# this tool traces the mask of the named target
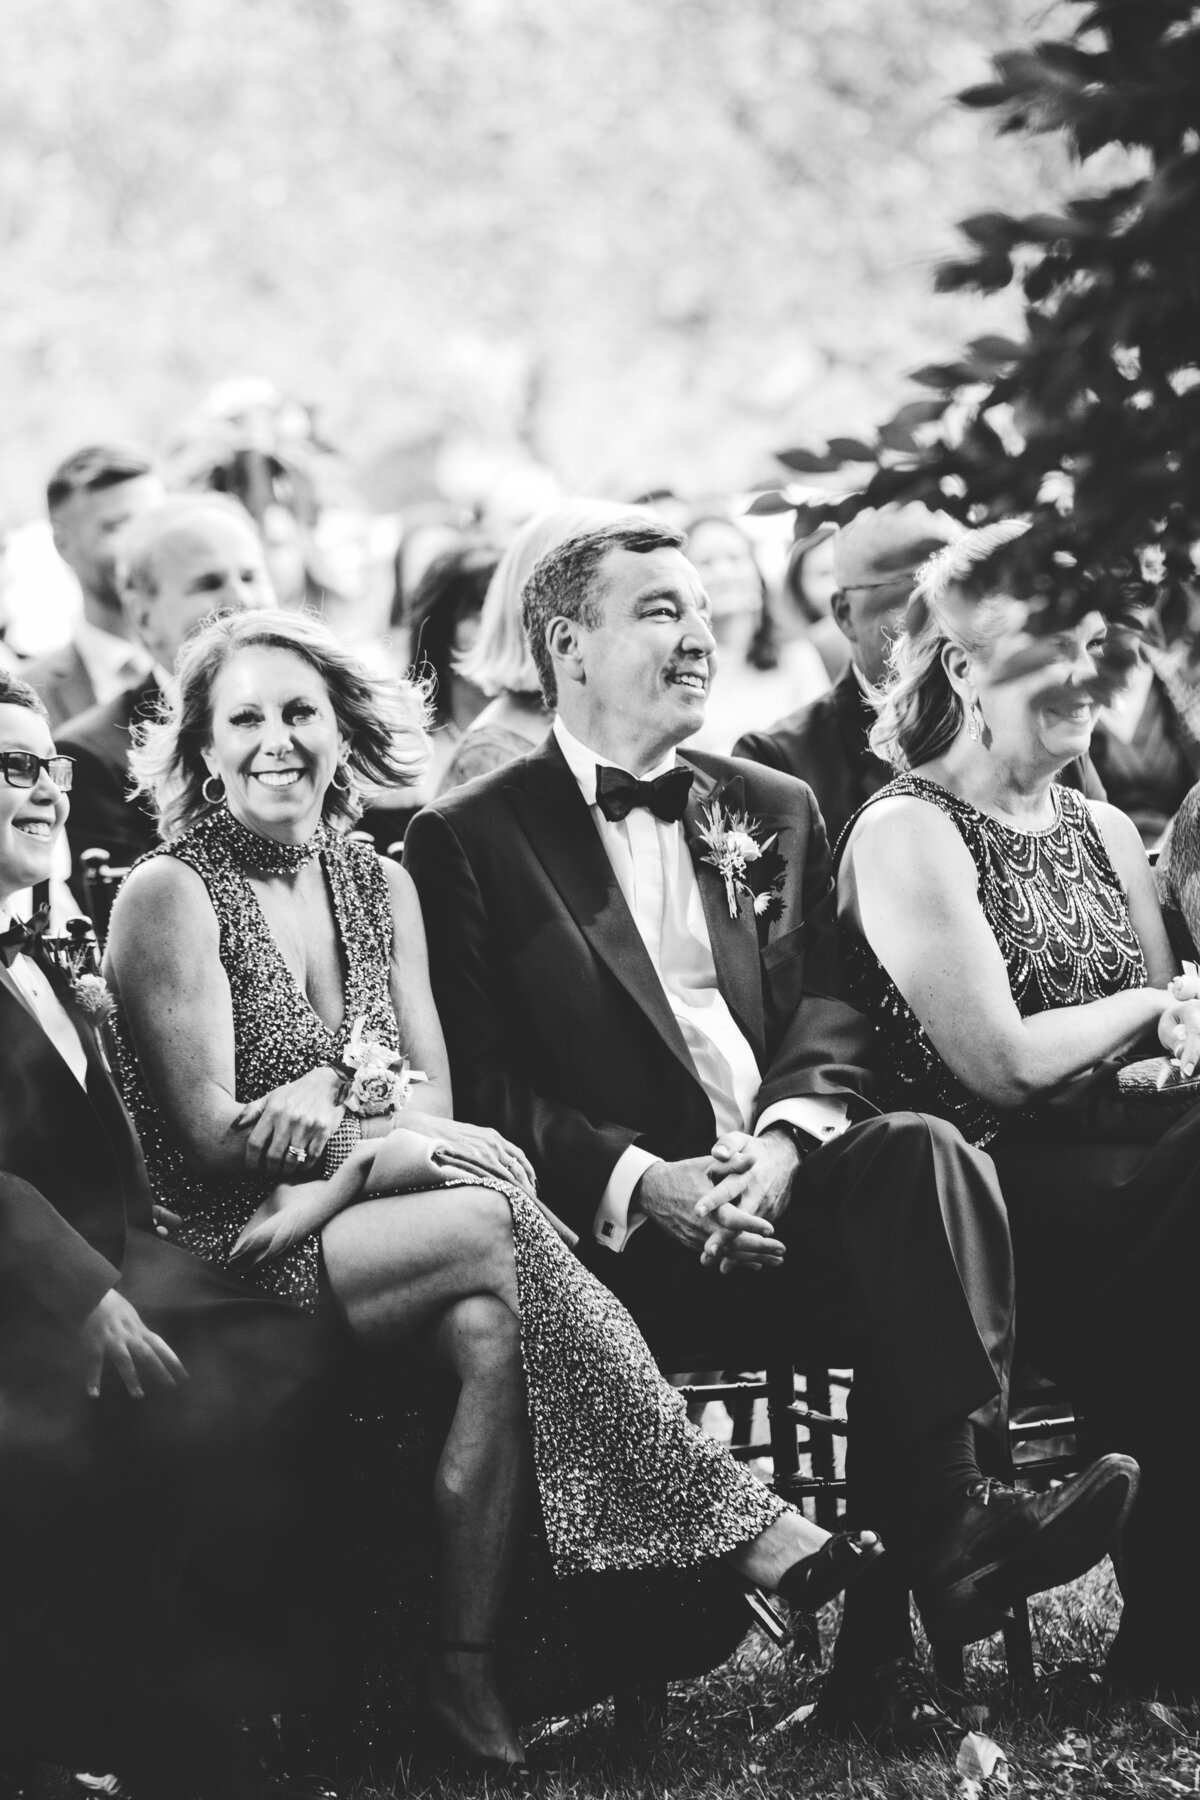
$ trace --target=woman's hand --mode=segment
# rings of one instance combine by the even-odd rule
[[[1171,1055],[1185,1078],[1190,1078],[1200,1060],[1200,999],[1173,1000],[1160,1015],[1158,1027],[1159,1042]]]
[[[296,1176],[313,1166],[343,1118],[343,1109],[335,1100],[342,1083],[340,1072],[326,1064],[246,1105],[232,1122],[232,1129],[249,1131],[245,1147],[246,1171],[276,1183]]]
[[[532,1166],[522,1151],[493,1129],[451,1119],[431,1117],[405,1109],[402,1116],[404,1129],[441,1140],[443,1147],[434,1159],[447,1166],[461,1168],[470,1173],[482,1174],[518,1186],[531,1197],[536,1198],[536,1177]]]
[[[252,1267],[278,1258],[311,1234],[320,1230],[345,1202],[341,1192],[329,1180],[281,1185],[272,1191],[245,1226],[234,1245],[229,1258],[230,1268],[244,1265]]]

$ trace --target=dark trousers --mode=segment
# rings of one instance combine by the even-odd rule
[[[912,1444],[937,1428],[1004,1408],[1012,1346],[1013,1270],[1007,1218],[990,1158],[970,1148],[953,1127],[936,1118],[908,1113],[874,1116],[813,1153],[805,1161],[780,1230],[788,1250],[781,1270],[720,1276],[648,1222],[619,1256],[597,1248],[587,1254],[592,1267],[628,1307],[660,1361],[671,1367],[759,1365],[772,1354],[856,1369],[858,1443],[850,1465],[853,1511],[861,1523],[908,1537],[903,1485]]]
[[[281,1302],[255,1296],[193,1257],[147,1233],[130,1232],[121,1287],[147,1324],[168,1340],[189,1373],[185,1384],[134,1401],[110,1368],[97,1401],[86,1396],[77,1338],[31,1310],[10,1339],[0,1370],[0,1584],[7,1601],[0,1627],[0,1728],[52,1749],[60,1731],[116,1741],[126,1728],[142,1737],[164,1717],[233,1717],[243,1705],[273,1708],[286,1692],[294,1653],[320,1639],[319,1582],[326,1480],[334,1480],[327,1429],[340,1350],[318,1322]],[[124,1695],[138,1696],[131,1720],[119,1717]]]
[[[1066,1385],[1085,1416],[1088,1451],[1117,1450],[1136,1456],[1143,1472],[1138,1501],[1123,1538],[1120,1572],[1125,1601],[1116,1660],[1139,1681],[1200,1691],[1200,1651],[1195,1630],[1200,1611],[1200,1555],[1196,1554],[1192,1430],[1200,1363],[1195,1311],[1200,1269],[1200,1110],[1195,1110],[1151,1146],[1063,1136],[1038,1142],[1002,1139],[992,1148],[1011,1219],[1019,1289],[1019,1355]]]

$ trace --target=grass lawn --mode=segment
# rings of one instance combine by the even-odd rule
[[[549,1800],[605,1795],[606,1800],[696,1800],[796,1796],[845,1800],[895,1800],[911,1796],[1103,1796],[1200,1794],[1200,1715],[1144,1704],[1099,1712],[1098,1670],[1115,1624],[1119,1602],[1108,1561],[1076,1584],[1033,1604],[1034,1645],[1041,1672],[1035,1692],[1018,1705],[1009,1697],[999,1639],[969,1654],[964,1710],[970,1727],[999,1744],[1007,1764],[983,1786],[970,1786],[956,1770],[957,1737],[944,1754],[885,1759],[863,1744],[837,1744],[810,1737],[803,1728],[772,1729],[815,1692],[816,1676],[791,1665],[755,1633],[727,1664],[702,1681],[673,1688],[667,1730],[653,1742],[624,1749],[615,1742],[608,1706],[553,1724],[546,1745],[553,1767],[535,1791]],[[355,1800],[385,1800],[402,1792],[451,1800],[480,1792],[484,1784],[415,1777],[402,1768],[393,1784],[361,1788]],[[827,1647],[837,1620],[832,1607],[823,1620]]]

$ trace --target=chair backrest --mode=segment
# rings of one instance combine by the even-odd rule
[[[111,911],[119,886],[129,872],[128,867],[111,864],[108,851],[97,847],[83,851],[79,860],[83,883],[85,903],[100,950],[104,948]]]

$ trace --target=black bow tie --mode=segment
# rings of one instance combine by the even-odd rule
[[[0,932],[0,960],[6,968],[10,967],[18,954],[33,954],[48,928],[50,920],[50,910],[47,904],[37,910],[28,923],[14,922],[4,932]]]
[[[640,781],[621,768],[598,765],[596,773],[596,803],[606,819],[614,822],[624,820],[633,808],[645,807],[663,822],[678,822],[684,815],[693,779],[692,771],[681,767],[666,772],[652,781]]]

